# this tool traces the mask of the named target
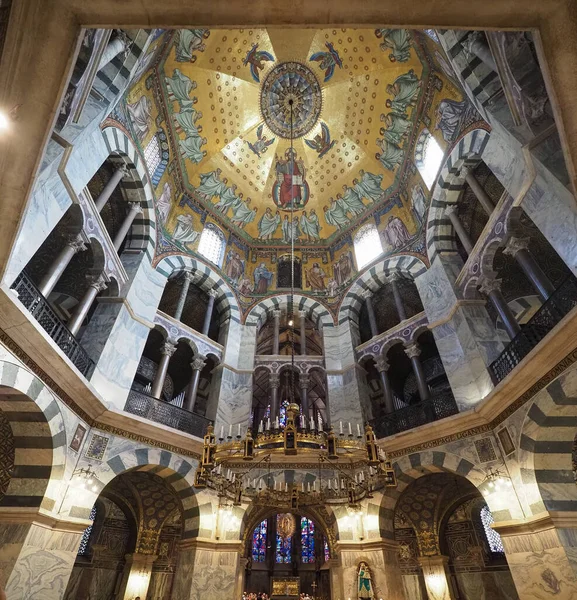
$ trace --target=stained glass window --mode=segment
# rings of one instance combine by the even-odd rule
[[[289,404],[288,400],[284,400],[280,407],[279,414],[279,424],[282,429],[286,426],[287,416],[287,409],[289,405]]]
[[[276,538],[275,563],[291,563],[292,539],[292,535],[287,537],[283,539],[281,535],[278,532]],[[281,515],[277,515],[277,530],[279,525],[279,519]]]
[[[265,562],[266,558],[267,532],[268,522],[265,518],[254,530],[253,535],[252,558],[253,562]]]
[[[315,557],[314,522],[305,517],[301,517],[301,539],[302,561],[304,563],[315,563]]]
[[[324,539],[324,558],[325,562],[326,562],[330,560],[330,551],[328,543],[326,539]]]
[[[485,504],[480,511],[480,516],[490,550],[496,553],[504,553],[504,549],[500,535],[490,526],[494,521],[493,515]]]
[[[89,518],[93,523],[87,527],[83,533],[80,544],[78,552],[78,556],[84,556],[88,553],[90,537],[93,529],[93,524],[96,517],[96,505],[94,505],[91,511]]]
[[[354,246],[355,256],[358,268],[361,269],[382,254],[382,245],[380,237],[376,227],[374,223],[368,223],[359,229],[354,238]]]
[[[213,263],[220,267],[224,256],[225,242],[224,234],[215,226],[211,224],[207,224],[204,228],[201,235],[198,250],[199,253]]]
[[[429,190],[430,190],[435,182],[443,160],[444,152],[436,140],[429,131],[425,127],[418,137],[415,149],[415,163],[424,182]]]

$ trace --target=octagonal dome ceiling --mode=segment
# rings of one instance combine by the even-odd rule
[[[418,116],[429,72],[424,50],[408,30],[340,29],[274,29],[196,30],[165,32],[160,57],[153,69],[154,83],[147,82],[146,88],[154,87],[159,113],[157,122],[165,122],[180,193],[209,211],[215,220],[245,240],[258,245],[277,245],[290,242],[291,233],[300,246],[329,244],[388,202],[397,190],[406,152],[418,130]],[[131,90],[129,102],[137,103],[139,91]],[[409,207],[401,219],[413,219]],[[397,208],[403,210],[403,201],[395,198]],[[187,201],[178,200],[181,209]]]

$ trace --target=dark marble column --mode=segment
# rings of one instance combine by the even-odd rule
[[[218,297],[218,291],[214,289],[210,289],[208,293],[209,297],[206,311],[201,334],[208,335],[216,298]]]
[[[280,323],[281,311],[279,310],[274,310],[273,313],[274,324],[273,345],[273,350],[272,355],[278,355],[279,353],[280,328]]]
[[[277,374],[271,374],[269,378],[270,400],[270,405],[271,409],[270,411],[271,427],[278,414],[278,392],[280,385],[280,376]]]
[[[473,249],[474,245],[458,217],[456,205],[449,205],[444,209],[444,214],[450,221],[456,234],[460,240],[468,255],[470,255]]]
[[[88,288],[83,297],[75,308],[74,312],[67,324],[68,328],[73,335],[77,335],[95,299],[100,292],[107,288],[108,279],[103,272],[94,279]]]
[[[161,349],[161,358],[152,387],[151,395],[156,398],[160,399],[164,385],[169,365],[170,359],[176,350],[176,344],[171,341],[165,341]]]
[[[202,355],[196,355],[191,363],[192,371],[192,376],[189,384],[187,388],[183,405],[183,409],[193,412],[197,396],[201,372],[206,363],[206,358]]]
[[[306,321],[307,311],[299,311],[300,323],[300,343],[301,355],[306,355],[307,351],[306,342]]]
[[[378,356],[375,361],[376,367],[380,375],[383,390],[385,410],[387,414],[393,413],[395,409],[394,407],[393,392],[388,374],[389,364],[386,358],[382,356]]]
[[[467,170],[465,174],[465,180],[468,184],[479,202],[482,206],[486,213],[490,216],[495,208],[493,202],[484,189],[478,181],[474,176],[470,170]]]
[[[430,392],[426,380],[422,364],[419,357],[421,352],[418,344],[414,343],[405,347],[405,353],[410,358],[414,374],[415,374],[417,382],[419,394],[421,401],[427,401],[430,397]]]
[[[174,315],[173,315],[176,320],[180,321],[181,319],[185,304],[190,285],[194,280],[194,275],[189,270],[184,274],[182,286],[177,306]]]
[[[98,212],[101,212],[104,207],[110,198],[112,194],[124,176],[128,174],[128,167],[124,164],[115,171],[110,179],[106,184],[100,194],[95,201],[95,205]]]
[[[479,281],[479,291],[488,297],[500,317],[509,336],[512,340],[521,330],[521,328],[503,296],[500,290],[501,284],[501,280],[495,279],[490,279],[486,277]]]
[[[371,336],[374,337],[379,334],[376,318],[374,311],[374,307],[372,303],[372,297],[373,293],[369,290],[364,290],[362,293],[362,297],[365,299],[369,321],[370,328],[371,332]]]
[[[397,274],[392,274],[394,275],[389,276],[387,280],[391,287],[393,294],[395,304],[398,315],[401,322],[407,319],[406,313],[398,285],[398,281],[399,277]]]
[[[44,297],[48,297],[58,282],[65,270],[76,253],[87,250],[88,239],[81,233],[69,237],[67,243],[57,256],[42,279],[38,287],[39,291]]]
[[[308,374],[300,373],[299,376],[299,383],[301,398],[302,413],[306,421],[308,425],[310,418],[310,411],[308,399],[308,391],[310,388],[310,377]]]
[[[113,241],[114,248],[118,251],[128,234],[137,215],[142,213],[143,210],[139,202],[131,202],[129,205],[129,210],[122,224]]]

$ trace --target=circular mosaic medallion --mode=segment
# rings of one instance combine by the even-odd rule
[[[262,85],[261,94],[261,112],[266,123],[272,132],[282,138],[291,139],[291,100],[293,115],[293,139],[303,136],[313,128],[320,115],[322,103],[322,94],[320,85],[314,73],[303,64],[295,62],[285,62],[277,65],[269,72]]]

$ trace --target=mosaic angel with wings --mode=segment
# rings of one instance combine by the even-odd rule
[[[257,130],[257,139],[253,144],[246,139],[246,142],[252,152],[261,158],[261,154],[266,152],[269,146],[273,144],[276,138],[269,140],[267,138],[263,133],[264,124],[261,124]]]
[[[321,135],[317,134],[312,140],[308,139],[304,140],[307,146],[314,150],[318,153],[318,157],[321,158],[335,145],[336,141],[335,140],[331,141],[330,133],[327,125],[321,122]]]
[[[342,68],[343,64],[338,52],[330,42],[326,42],[325,46],[328,48],[328,52],[317,52],[311,55],[309,60],[318,62],[321,69],[325,70],[324,82],[330,80],[334,73],[336,65]]]
[[[264,70],[264,62],[274,62],[274,56],[270,53],[266,51],[257,51],[258,44],[253,44],[252,48],[248,52],[246,56],[243,60],[243,65],[250,65],[251,74],[254,80],[258,83],[260,82],[260,71]]]

